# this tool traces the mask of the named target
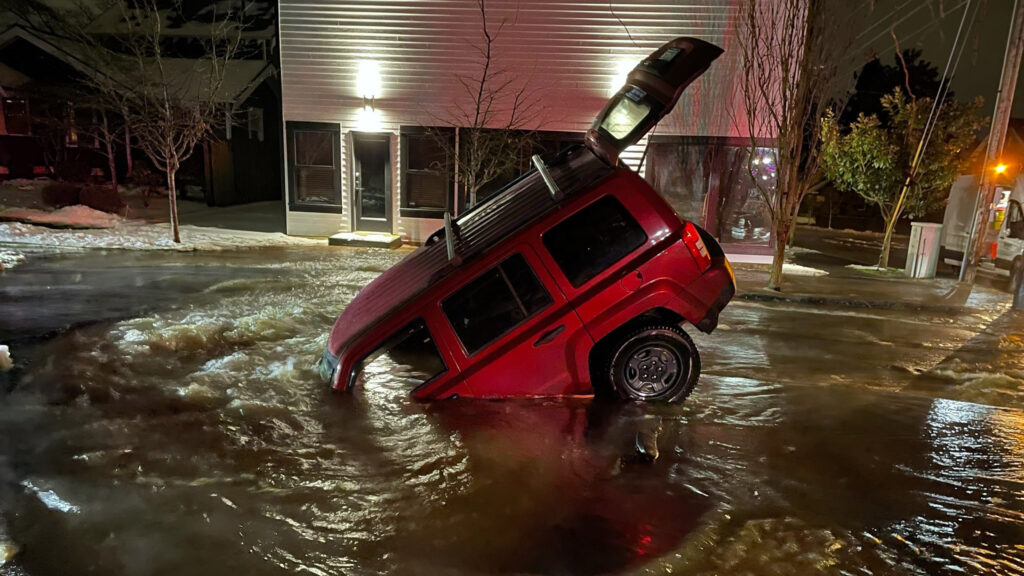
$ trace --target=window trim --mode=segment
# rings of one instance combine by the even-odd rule
[[[399,177],[401,186],[399,207],[400,217],[441,219],[446,211],[453,211],[455,194],[454,175],[447,180],[447,190],[445,194],[445,207],[439,208],[408,207],[406,204],[408,200],[408,193],[407,178],[409,162],[408,157],[409,149],[406,136],[419,136],[428,135],[431,130],[451,130],[452,145],[454,145],[456,127],[401,126],[399,132],[399,154],[400,172]]]
[[[466,358],[470,359],[484,352],[520,327],[539,316],[555,304],[555,298],[543,280],[537,272],[537,267],[526,255],[525,250],[518,249],[507,254],[496,263],[486,268],[456,288],[452,290],[442,299],[438,303],[441,315],[445,320]],[[497,269],[521,310],[525,309],[522,303],[521,298],[516,292],[505,272],[500,267],[505,262],[517,255],[522,257],[537,283],[548,297],[548,302],[531,314],[526,316],[519,322],[496,336],[472,352],[468,349],[456,329],[444,306],[455,294],[493,270]]]
[[[344,210],[344,196],[341,180],[342,174],[341,157],[341,127],[338,123],[323,122],[291,121],[287,120],[285,124],[287,156],[288,188],[288,212],[305,212],[342,214]],[[334,171],[334,182],[338,204],[304,204],[296,200],[297,187],[294,138],[296,131],[311,131],[330,132],[337,156],[335,160]]]

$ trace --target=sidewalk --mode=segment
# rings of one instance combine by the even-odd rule
[[[750,301],[780,302],[864,308],[916,310],[936,312],[962,312],[965,308],[998,312],[1009,308],[1012,298],[1004,286],[1006,278],[989,274],[981,274],[974,286],[959,284],[949,266],[940,266],[939,277],[931,279],[913,279],[891,275],[881,275],[873,270],[858,270],[850,265],[872,265],[877,262],[881,234],[805,227],[798,230],[796,238],[798,248],[791,251],[787,264],[794,264],[796,268],[811,268],[826,273],[821,275],[789,274],[784,272],[782,292],[767,289],[769,270],[767,265],[735,264],[738,289],[737,298]],[[906,257],[905,237],[896,237],[890,259],[890,266],[901,267]]]
[[[783,290],[779,292],[768,289],[768,266],[737,265],[735,269],[738,293],[737,298],[752,301],[769,301],[866,308],[924,310],[938,312],[948,311],[952,312],[968,308],[991,310],[1000,310],[1009,306],[1012,298],[1009,293],[981,281],[974,286],[962,285],[953,278],[917,279],[881,277],[844,268],[827,268],[828,275],[818,276],[784,275]]]

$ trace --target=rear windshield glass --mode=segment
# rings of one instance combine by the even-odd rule
[[[633,102],[625,98],[620,100],[602,123],[601,127],[617,140],[625,139],[646,117],[651,108],[642,102]]]
[[[552,298],[540,282],[522,254],[515,254],[481,275],[454,293],[442,303],[442,308],[457,335],[469,354],[473,354],[517,326],[552,302]]]
[[[362,361],[359,380],[362,385],[398,385],[407,388],[417,387],[446,371],[446,367],[433,338],[423,319],[417,318],[393,335],[383,344]]]
[[[574,288],[580,286],[613,265],[625,256],[646,242],[646,233],[618,200],[611,196],[605,196],[553,227],[543,235],[543,243]]]

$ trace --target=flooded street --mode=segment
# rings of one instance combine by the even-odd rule
[[[713,336],[691,333],[703,354],[704,372],[693,395],[681,406],[640,406],[589,400],[411,402],[401,365],[351,393],[331,394],[311,369],[334,319],[360,288],[404,254],[385,251],[307,248],[188,254],[97,252],[36,258],[0,276],[0,344],[9,344],[16,368],[0,375],[0,538],[19,550],[0,575],[331,574],[1024,574],[1024,319],[995,306],[954,314],[935,312],[843,308],[734,300]],[[648,463],[637,456],[637,438],[657,439],[658,460]]]

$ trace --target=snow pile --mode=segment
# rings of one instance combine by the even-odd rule
[[[9,370],[13,367],[13,362],[10,356],[9,349],[7,345],[0,345],[0,371],[4,371]]]
[[[827,271],[795,264],[786,261],[783,265],[783,273],[785,274],[797,276],[822,276],[829,275]]]
[[[12,208],[0,212],[0,219],[21,221],[33,224],[39,224],[71,228],[112,228],[122,219],[115,215],[96,210],[83,205],[72,205],[50,212],[40,210],[24,208]]]
[[[0,270],[10,269],[25,261],[25,256],[19,252],[8,250],[0,250]]]
[[[846,266],[846,268],[866,273],[884,276],[904,276],[904,270],[896,268],[886,268],[884,269],[880,268],[876,265],[863,265],[851,264]]]
[[[303,238],[291,237],[284,234],[220,229],[192,226],[180,226],[181,244],[171,241],[169,224],[152,224],[118,219],[117,224],[111,228],[101,229],[54,229],[22,223],[0,223],[0,242],[58,247],[151,250],[218,250],[251,247],[324,245],[324,241]]]

